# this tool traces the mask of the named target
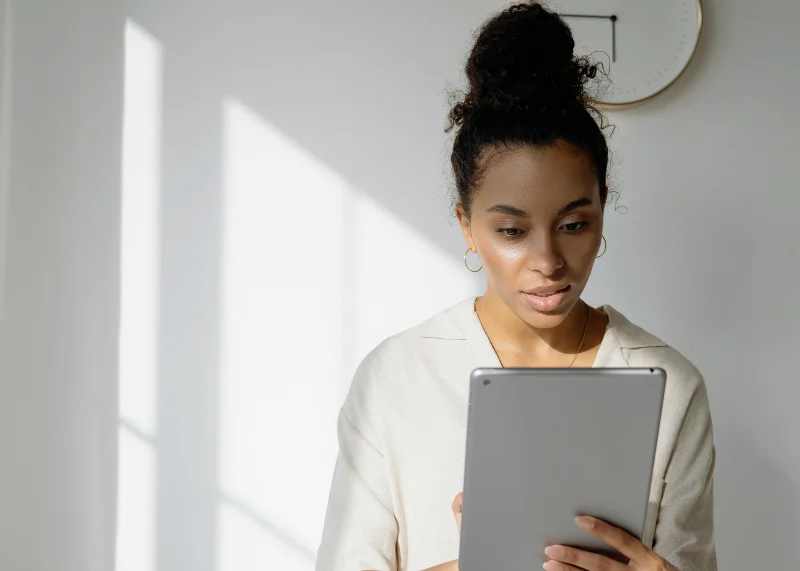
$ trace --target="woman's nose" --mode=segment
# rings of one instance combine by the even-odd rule
[[[564,261],[557,249],[556,244],[550,235],[544,236],[534,237],[531,241],[527,259],[527,266],[530,271],[535,271],[549,277],[564,265]]]

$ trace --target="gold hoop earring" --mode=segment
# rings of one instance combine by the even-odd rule
[[[482,265],[481,263],[481,267],[476,270],[473,270],[469,265],[467,259],[468,254],[471,252],[471,248],[468,248],[464,256],[464,262],[466,267],[469,271],[473,273],[477,273],[481,271],[482,269]]]
[[[603,234],[602,238],[603,244],[603,251],[595,258],[597,259],[601,258],[606,252],[607,248],[607,242]]]

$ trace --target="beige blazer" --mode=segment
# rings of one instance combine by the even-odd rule
[[[321,545],[318,554],[316,571],[418,571],[458,558],[459,539],[450,504],[463,485],[469,375],[476,367],[497,367],[501,365],[474,311],[474,298],[469,298],[420,325],[387,339],[367,356],[357,370],[338,420],[339,453],[335,468]],[[708,399],[704,381],[694,366],[670,346],[635,325],[609,306],[603,307],[610,321],[593,366],[598,367],[662,367],[668,374],[643,541],[682,571],[716,571],[713,517],[713,475],[715,455]]]

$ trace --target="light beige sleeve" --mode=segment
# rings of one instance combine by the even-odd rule
[[[385,459],[381,450],[380,437],[375,420],[380,416],[379,401],[374,393],[377,371],[366,362],[359,368],[338,419],[339,452],[335,467],[322,539],[317,558],[316,571],[397,571],[396,545],[398,530],[393,508]]]
[[[692,397],[678,435],[675,449],[667,470],[664,493],[661,504],[655,538],[654,550],[681,571],[717,571],[714,529],[713,480],[715,458],[712,425],[706,388],[701,378],[699,385]]]

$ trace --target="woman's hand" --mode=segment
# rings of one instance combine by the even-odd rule
[[[623,564],[599,555],[568,547],[556,545],[548,547],[544,552],[550,559],[543,567],[548,571],[632,571],[678,571],[677,569],[629,534],[598,519],[589,517],[580,517],[575,520],[581,529],[603,541],[629,559],[629,564]],[[463,494],[459,493],[451,504],[459,533],[461,533],[461,520],[463,501]],[[428,571],[458,571],[458,561],[453,561]]]
[[[463,502],[463,493],[458,493],[455,497],[452,504],[452,509],[456,520],[457,528],[458,526],[459,537],[461,534],[461,522]]]
[[[639,571],[678,571],[677,569],[629,534],[598,519],[584,516],[576,519],[576,523],[584,531],[596,537],[615,549],[630,560],[627,565],[612,560],[606,557],[577,549],[558,545],[550,546],[544,552],[550,559],[544,566],[545,571],[629,571],[633,569]]]

